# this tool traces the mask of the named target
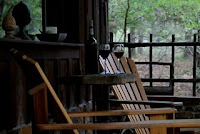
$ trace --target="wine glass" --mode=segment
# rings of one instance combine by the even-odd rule
[[[99,48],[99,55],[101,55],[101,56],[104,60],[104,68],[103,72],[99,73],[102,74],[108,74],[110,73],[106,71],[106,60],[110,52],[110,45],[108,44],[101,44]]]
[[[114,44],[112,51],[114,53],[118,60],[118,65],[117,72],[114,73],[121,74],[119,73],[124,73],[120,68],[120,60],[124,53],[124,44]]]

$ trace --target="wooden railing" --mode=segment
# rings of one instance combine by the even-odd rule
[[[162,42],[156,43],[158,42],[152,42],[152,35],[150,35],[150,42],[148,43],[134,43],[130,42],[130,33],[128,36],[128,42],[113,42],[113,33],[111,33],[110,36],[110,40],[109,44],[110,44],[112,48],[113,44],[118,44],[123,43],[126,48],[128,48],[128,57],[131,58],[132,56],[131,48],[148,47],[149,47],[149,62],[136,62],[136,64],[141,64],[150,66],[149,67],[149,78],[142,78],[142,81],[145,82],[149,82],[149,86],[147,86],[145,87],[147,94],[158,94],[173,95],[174,93],[174,84],[177,83],[192,83],[193,87],[193,93],[192,91],[193,96],[196,96],[196,85],[200,80],[197,76],[196,72],[197,70],[197,65],[196,61],[198,57],[197,56],[197,46],[200,46],[199,40],[198,43],[196,38],[197,36],[195,33],[193,40],[193,42],[175,42],[175,35],[172,35],[172,41],[170,42]],[[193,69],[192,78],[188,79],[184,79],[176,78],[174,76],[174,71],[175,51],[175,47],[177,47],[178,46],[188,46],[193,47],[193,66],[192,71]],[[156,47],[167,47],[171,47],[171,62],[153,62],[153,48]],[[156,65],[169,66],[170,70],[169,78],[167,79],[163,79],[153,78],[153,65]],[[155,82],[169,82],[169,86],[163,87],[154,87],[153,84]]]

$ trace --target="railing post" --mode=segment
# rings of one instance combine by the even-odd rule
[[[130,59],[132,55],[131,54],[131,49],[132,48],[128,47],[128,56]],[[128,43],[131,43],[131,34],[129,32],[128,37]]]
[[[193,96],[196,96],[196,60],[197,46],[195,45],[193,46],[194,48],[193,47],[194,51],[193,54],[194,52],[193,57]],[[194,34],[194,38],[193,42],[196,42],[196,34]]]
[[[114,35],[113,37],[113,32],[110,32],[110,50],[112,50],[113,45],[113,41]]]
[[[170,67],[170,77],[172,89],[172,93],[174,96],[174,63],[175,57],[174,56],[175,48],[173,44],[172,47],[172,60],[171,58],[172,62],[172,63]],[[175,42],[175,36],[173,33],[172,38],[172,42]]]
[[[110,32],[110,42],[113,42],[113,34],[114,33]]]
[[[149,50],[149,63],[150,61],[149,68],[149,75],[150,79],[152,79],[152,75],[153,77],[152,73],[153,69],[152,68],[152,57],[153,53],[152,55],[153,51],[152,53],[153,49],[152,51],[152,45],[150,45]],[[152,33],[151,35],[150,33],[150,43],[152,43],[153,37]],[[150,87],[152,87],[153,86],[152,81],[153,80],[150,80]]]

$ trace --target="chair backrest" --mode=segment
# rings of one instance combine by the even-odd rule
[[[115,95],[117,99],[124,100],[147,100],[147,97],[143,88],[141,84],[139,83],[142,81],[137,79],[137,81],[133,83],[127,83],[123,85],[122,84],[118,85],[114,85],[112,86],[112,90]],[[117,71],[117,65],[118,67],[117,59],[113,53],[111,53],[108,57],[106,63],[107,68],[108,72],[113,73]],[[134,73],[138,75],[139,74],[135,71],[137,70],[132,70],[131,71],[130,66],[135,67],[132,65],[134,65],[132,61],[127,62],[127,59],[124,57],[121,58],[120,68],[126,73]],[[129,104],[122,104],[122,108],[127,110],[134,109],[143,109],[150,108],[150,106],[149,105]],[[132,121],[147,121],[150,119],[146,116],[141,114],[142,115],[132,115],[128,116],[129,120]],[[139,134],[146,134],[150,133],[149,130],[144,128],[145,129],[136,129],[136,132]],[[104,65],[102,57],[100,57],[100,63],[102,66],[103,69]]]
[[[113,90],[116,96],[117,94],[118,98],[123,98],[127,100],[140,100],[147,101],[148,99],[142,84],[142,82],[137,71],[136,65],[135,64],[133,60],[129,58],[122,57],[120,65],[122,70],[126,73],[131,73],[135,74],[137,78],[136,77],[136,82],[132,83],[128,83],[120,87],[123,89],[125,88],[127,90],[124,90],[119,89],[119,86],[120,85],[114,86],[113,85]],[[113,53],[111,53],[108,57],[106,62],[107,70],[111,73],[113,73],[117,71],[117,65],[118,67],[117,59]],[[150,108],[150,106],[148,105],[140,105],[142,109],[143,108]],[[100,62],[102,66],[102,68],[104,67],[103,64],[103,60],[100,56]],[[128,95],[129,96],[124,96],[124,95]],[[121,96],[121,97],[119,96],[120,94]],[[116,89],[117,89],[119,90],[115,90]],[[117,86],[118,88],[116,88]]]
[[[29,57],[22,52],[19,51],[15,49],[12,49],[10,50],[11,52],[17,60],[22,67],[27,70],[31,73],[37,73],[43,82],[43,83],[38,85],[34,88],[33,87],[33,91],[35,89],[40,90],[39,88],[44,88],[46,86],[48,90],[52,96],[56,103],[60,109],[64,117],[69,124],[73,124],[73,123],[67,112],[57,95],[51,84],[46,76],[44,72],[40,66],[38,62]],[[75,134],[78,134],[78,131],[75,129],[73,130]],[[31,69],[29,68],[33,68],[33,70]],[[34,72],[31,71],[35,70],[34,71]],[[34,93],[34,92],[35,91],[31,92]]]

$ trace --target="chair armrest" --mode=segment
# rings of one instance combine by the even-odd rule
[[[179,107],[181,106],[182,108],[183,104],[184,103],[180,102],[165,101],[144,101],[140,100],[142,101],[134,100],[123,100],[115,99],[111,99],[107,101],[110,102],[114,103],[127,104],[138,104],[151,105],[153,107],[167,107],[165,106],[172,107]]]
[[[82,124],[38,124],[36,125],[37,129],[41,131],[44,130],[68,130],[72,129],[91,130],[113,130],[122,129],[127,128],[125,129],[131,128],[129,129],[140,128],[148,128],[157,129],[158,132],[162,133],[164,132],[160,129],[158,128],[192,128],[196,127],[196,128],[200,127],[200,119],[180,119],[178,120],[155,120],[149,121],[131,122],[118,122],[104,123],[100,123]]]
[[[178,111],[174,108],[151,108],[149,109],[141,109],[125,110],[114,110],[98,111],[82,112],[68,113],[70,117],[84,117],[101,116],[112,116],[129,115],[137,115],[141,114],[152,115],[162,115],[173,114]]]
[[[36,86],[29,90],[29,94],[32,95],[33,95],[41,90],[45,88],[47,88],[46,82],[45,84],[44,82]]]
[[[200,101],[200,97],[190,96],[177,96],[163,95],[147,95],[148,99],[151,100],[166,101],[178,101],[182,102],[191,101]]]

